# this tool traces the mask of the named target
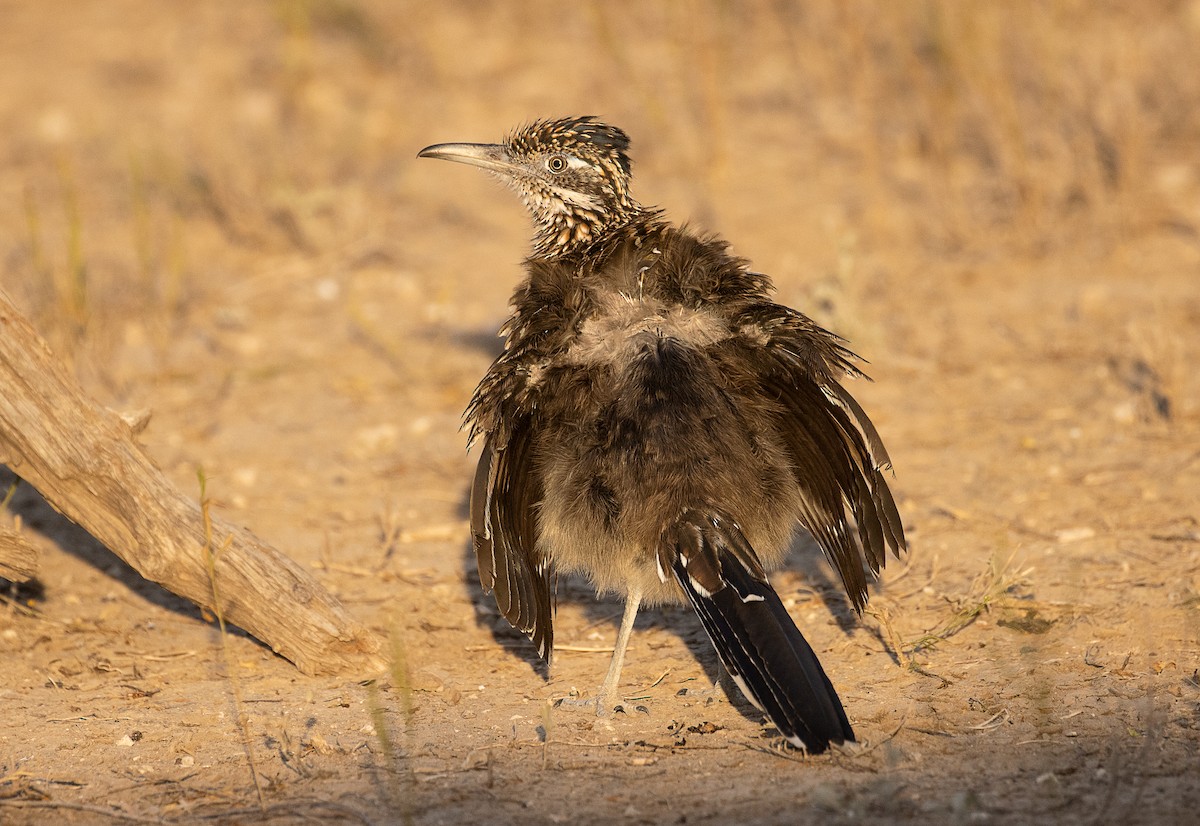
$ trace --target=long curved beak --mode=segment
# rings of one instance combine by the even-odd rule
[[[419,152],[417,157],[442,159],[480,167],[495,172],[511,175],[518,167],[512,160],[505,146],[492,144],[444,143],[426,147]]]

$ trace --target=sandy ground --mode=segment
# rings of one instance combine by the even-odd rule
[[[160,467],[198,499],[201,467],[219,511],[295,557],[386,641],[397,662],[391,674],[313,678],[138,575],[20,484],[7,507],[43,554],[36,584],[6,587],[0,610],[0,823],[576,823],[1187,823],[1200,802],[1200,240],[1199,4],[1146,4],[1136,18],[1115,8],[1014,6],[971,14],[952,2],[747,10],[698,2],[639,11],[637,6],[542,4],[490,11],[470,3],[409,7],[328,0],[277,4],[9,3],[0,4],[0,281],[94,395],[116,409],[154,411],[143,442]],[[709,690],[716,665],[696,620],[681,608],[641,615],[623,676],[624,712],[603,720],[552,703],[599,686],[621,608],[575,581],[562,585],[557,616],[559,655],[549,675],[477,587],[464,503],[473,463],[457,426],[471,390],[491,359],[529,230],[513,197],[471,170],[413,159],[420,146],[445,140],[490,140],[532,116],[600,113],[632,133],[640,199],[723,235],[777,283],[779,297],[849,337],[876,381],[852,387],[888,442],[911,554],[890,562],[865,617],[855,617],[812,544],[801,537],[775,583],[839,689],[862,744],[818,759],[792,753],[746,704]]]

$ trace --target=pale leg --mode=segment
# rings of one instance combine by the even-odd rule
[[[623,616],[609,668],[596,700],[598,715],[606,714],[611,710],[619,682],[625,654],[641,599],[641,591],[630,591],[626,600]]]
[[[734,679],[722,661],[718,656],[717,663],[717,672],[713,687],[714,696],[717,696],[717,689],[723,689],[728,694],[726,687],[734,684]]]

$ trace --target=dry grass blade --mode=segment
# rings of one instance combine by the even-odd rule
[[[969,626],[995,602],[1002,597],[1025,584],[1033,569],[1028,567],[1017,570],[1012,569],[1012,556],[1001,565],[996,557],[991,558],[988,569],[980,574],[973,582],[966,596],[956,601],[955,610],[942,625],[903,645],[903,651],[908,655],[931,650]]]
[[[200,488],[200,508],[203,521],[204,543],[202,551],[211,589],[213,612],[218,622],[220,653],[227,679],[231,685],[235,720],[260,810],[266,812],[266,803],[249,732],[248,723],[244,710],[244,703],[240,682],[235,675],[216,571],[217,563],[222,551],[226,550],[232,540],[232,536],[227,537],[219,549],[214,546],[213,526],[210,509],[211,501],[207,494],[207,478],[200,468],[197,472]]]
[[[413,689],[407,651],[397,623],[392,621],[389,635],[391,659],[389,673],[393,685],[399,696],[405,742],[405,751],[398,750],[391,734],[379,684],[375,681],[368,682],[368,707],[372,728],[384,759],[385,767],[384,793],[391,802],[391,807],[399,811],[404,824],[412,824],[414,815],[412,805],[416,780],[410,757],[414,750],[414,732],[413,721],[416,709],[413,698]],[[398,774],[403,776],[403,786],[394,779]]]
[[[118,822],[155,824],[161,826],[164,822],[163,818],[155,816],[146,817],[133,814],[117,808],[63,801],[35,801],[15,799],[0,800],[0,807],[10,806],[20,809],[37,809],[64,812],[68,811],[85,813],[89,815],[104,817]]]

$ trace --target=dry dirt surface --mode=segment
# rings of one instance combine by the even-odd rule
[[[3,519],[42,551],[40,577],[28,586],[0,585],[0,823],[1194,823],[1200,804],[1200,74],[1200,2],[1090,3],[636,3],[416,4],[322,0],[243,3],[0,1],[0,282],[91,394],[116,410],[152,410],[143,445],[176,484],[199,499],[202,469],[215,510],[296,558],[386,642],[389,672],[310,678],[254,640],[146,580],[2,470]],[[464,509],[471,470],[459,416],[491,358],[529,233],[520,204],[478,171],[414,159],[424,144],[494,138],[531,117],[597,113],[632,134],[638,197],[724,237],[777,283],[778,297],[848,337],[874,379],[851,386],[890,446],[911,553],[889,563],[864,617],[855,616],[812,544],[801,536],[775,584],[838,687],[861,744],[817,758],[790,751],[752,709],[712,688],[715,662],[696,619],[683,609],[644,612],[623,673],[624,710],[605,720],[554,703],[596,691],[621,609],[577,581],[560,585],[556,661],[548,673],[478,588]]]

